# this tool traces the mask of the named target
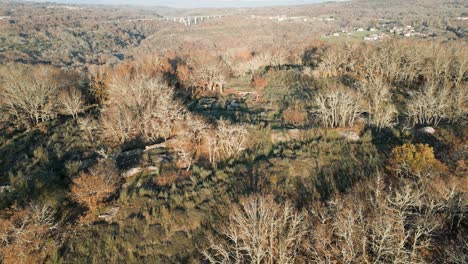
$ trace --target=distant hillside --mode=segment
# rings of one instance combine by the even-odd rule
[[[184,0],[151,0],[147,1],[143,0],[102,0],[59,0],[51,2],[54,2],[69,4],[82,4],[105,5],[126,5],[149,6],[164,6],[182,8],[196,8],[219,7],[249,7],[272,6],[297,5],[328,2],[342,2],[343,0],[332,1],[328,0],[243,0],[239,1],[229,0],[218,1],[212,0],[202,0],[198,1]],[[34,2],[48,2],[50,1],[37,0]]]

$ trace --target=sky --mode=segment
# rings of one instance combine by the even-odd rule
[[[134,5],[157,6],[165,6],[181,8],[213,7],[247,7],[266,6],[289,5],[293,5],[317,3],[329,1],[330,0],[240,0],[236,1],[232,0],[54,0],[43,1],[41,0],[35,0],[38,2],[56,2],[70,4],[99,4],[122,5]]]

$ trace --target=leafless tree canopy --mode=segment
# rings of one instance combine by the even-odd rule
[[[450,96],[448,87],[424,86],[421,90],[414,93],[411,98],[408,102],[407,110],[407,114],[411,119],[414,125],[415,124],[437,125],[440,121],[449,117],[450,105]]]
[[[234,157],[238,157],[241,152],[243,151],[246,146],[248,132],[245,126],[239,125],[235,125],[225,120],[221,120],[213,131],[205,133],[205,138],[207,145],[209,157],[210,162],[214,165],[219,161],[227,158]]]
[[[1,91],[1,102],[3,110],[16,122],[20,124],[29,127],[38,123],[56,118],[59,111],[59,98],[60,91],[64,84],[60,82],[58,78],[59,74],[58,71],[51,67],[42,66],[38,67],[24,66],[7,66],[2,68],[1,76],[2,80]]]
[[[369,123],[379,129],[379,130],[386,127],[392,127],[395,123],[395,117],[398,112],[397,111],[395,106],[392,101],[392,97],[391,88],[380,79],[371,79],[371,80],[363,84],[360,91],[362,93],[363,107],[369,115]]]
[[[29,1],[0,0],[0,263],[220,263],[293,264],[468,263],[468,23],[467,0],[365,0],[337,1],[281,7],[179,9],[162,7],[88,5]],[[194,4],[214,0],[181,1]]]
[[[112,80],[109,86],[108,94],[109,98],[106,103],[101,119],[105,137],[114,142],[122,143],[137,137],[150,141],[160,138],[167,138],[174,134],[174,130],[175,122],[184,119],[185,114],[181,105],[174,100],[174,95],[173,88],[171,88],[161,80],[157,78],[152,78],[144,75],[134,79],[127,76]]]
[[[212,241],[209,249],[204,252],[205,257],[211,263],[295,263],[297,252],[307,232],[304,220],[304,215],[298,213],[288,204],[282,206],[273,201],[271,197],[254,196],[246,199],[241,203],[240,207],[236,207],[230,215],[226,227],[223,229],[222,234],[225,240],[224,242]]]
[[[343,87],[332,87],[331,89],[327,89],[318,93],[315,97],[313,102],[314,108],[313,112],[322,126],[331,128],[352,126],[362,111],[362,109],[359,103],[359,94],[349,88]]]
[[[59,99],[63,109],[62,111],[76,119],[81,112],[83,112],[84,108],[84,102],[82,94],[79,90],[75,88],[71,88],[70,90],[64,91],[60,94]]]

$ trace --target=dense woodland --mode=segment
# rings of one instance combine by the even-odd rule
[[[468,87],[467,2],[454,0],[356,1],[279,8],[178,10],[174,9],[95,6],[70,6],[21,2],[0,3],[0,263],[390,263],[468,263]],[[395,35],[372,43],[356,37],[325,39],[321,36],[338,30],[375,27],[383,31],[383,23],[399,26],[411,26],[428,37],[406,37]],[[159,18],[227,14],[189,27]],[[283,22],[257,18],[278,15],[332,18]]]

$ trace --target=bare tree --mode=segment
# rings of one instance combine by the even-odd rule
[[[221,119],[218,123],[216,128],[211,132],[205,133],[205,138],[207,145],[209,155],[209,159],[212,165],[214,165],[221,159],[232,157],[238,157],[240,153],[244,150],[247,139],[248,133],[247,129],[243,126],[239,125],[235,125],[231,123]]]
[[[240,125],[235,125],[231,123],[224,120],[218,121],[217,135],[219,142],[221,152],[227,157],[237,157],[244,149],[248,133],[246,128]]]
[[[28,127],[35,124],[56,118],[58,111],[58,98],[62,85],[58,81],[58,71],[51,67],[41,66],[37,67],[23,66],[12,66],[5,68],[2,75],[1,98],[2,109],[10,116],[12,120]]]
[[[151,78],[147,76],[140,76],[137,78],[131,78],[127,77],[113,79],[109,86],[109,98],[106,102],[101,119],[101,121],[105,136],[111,141],[121,143],[139,136],[147,140],[154,140],[160,138],[168,139],[174,132],[175,123],[184,119],[185,113],[182,106],[173,99],[174,94],[173,89],[159,79]]]
[[[335,77],[340,75],[344,73],[349,69],[348,64],[351,60],[350,61],[351,52],[350,47],[341,45],[336,45],[338,46],[331,47],[321,60],[320,65],[319,63],[318,73],[320,77]]]
[[[67,91],[64,91],[60,94],[59,99],[65,113],[72,116],[75,120],[77,118],[79,113],[81,113],[84,109],[84,102],[82,94],[79,90],[75,88],[72,88]]]
[[[210,128],[209,127],[207,123],[203,120],[194,116],[187,116],[187,122],[188,130],[191,135],[191,138],[194,142],[197,147],[200,147],[201,144],[205,135],[206,130]]]
[[[310,253],[314,261],[329,263],[426,263],[425,255],[434,245],[433,236],[441,225],[440,213],[446,202],[434,198],[427,187],[428,182],[417,182],[407,179],[399,180],[393,187],[386,186],[383,178],[379,174],[369,187],[361,187],[349,195],[336,197],[325,207],[321,205],[315,206],[313,211],[314,229],[312,233]]]
[[[325,127],[341,127],[352,126],[361,112],[361,107],[359,103],[359,95],[348,88],[340,87],[336,87],[319,92],[316,96],[313,104],[314,108],[313,112],[320,124],[321,124]]]
[[[457,122],[465,126],[468,122],[468,85],[459,84],[452,88],[450,95],[450,101],[451,105],[448,117],[451,122]]]
[[[283,263],[287,264],[296,262],[297,252],[307,232],[303,214],[295,212],[292,206],[288,204],[280,205],[273,201],[271,197],[254,196],[243,200],[240,207],[235,207],[229,217],[227,225],[222,232],[224,242],[219,243],[212,240],[209,248],[203,252],[207,260],[211,263]]]
[[[94,139],[94,134],[98,132],[99,126],[97,120],[90,116],[84,116],[86,117],[79,118],[78,121],[78,125],[80,129],[80,130],[84,132],[89,141],[94,142],[95,138]]]
[[[191,70],[190,76],[183,78],[187,79],[186,86],[190,86],[195,88],[197,90],[223,93],[226,80],[228,77],[228,67],[223,61],[218,58],[208,54],[200,54],[200,55],[191,57],[187,63]],[[187,69],[181,68],[182,73],[187,71]],[[185,72],[183,75],[187,75]]]
[[[244,62],[239,63],[234,66],[234,72],[239,76],[244,76],[249,75],[250,79],[253,79],[254,74],[259,70],[265,67],[270,66],[279,66],[284,65],[287,61],[287,54],[285,50],[278,50],[274,52],[270,51],[271,52],[264,52],[257,54],[248,60]]]
[[[212,133],[209,132],[205,133],[206,146],[208,151],[208,155],[209,161],[212,165],[214,168],[220,159],[221,158],[219,140],[216,133],[210,132]]]
[[[363,95],[363,105],[369,115],[369,123],[375,127],[380,130],[383,128],[393,126],[397,112],[396,108],[391,99],[391,92],[390,87],[383,82],[380,78],[373,78],[361,86],[361,91]]]
[[[176,137],[173,142],[172,146],[176,153],[180,163],[181,163],[181,167],[185,168],[187,172],[190,170],[193,163],[195,159],[195,156],[197,151],[196,138],[182,130]]]
[[[438,125],[440,121],[448,117],[450,109],[450,92],[447,86],[443,86],[439,87],[431,85],[424,87],[419,91],[412,94],[407,104],[407,111],[406,113],[411,120],[414,125],[419,124],[434,125]]]

